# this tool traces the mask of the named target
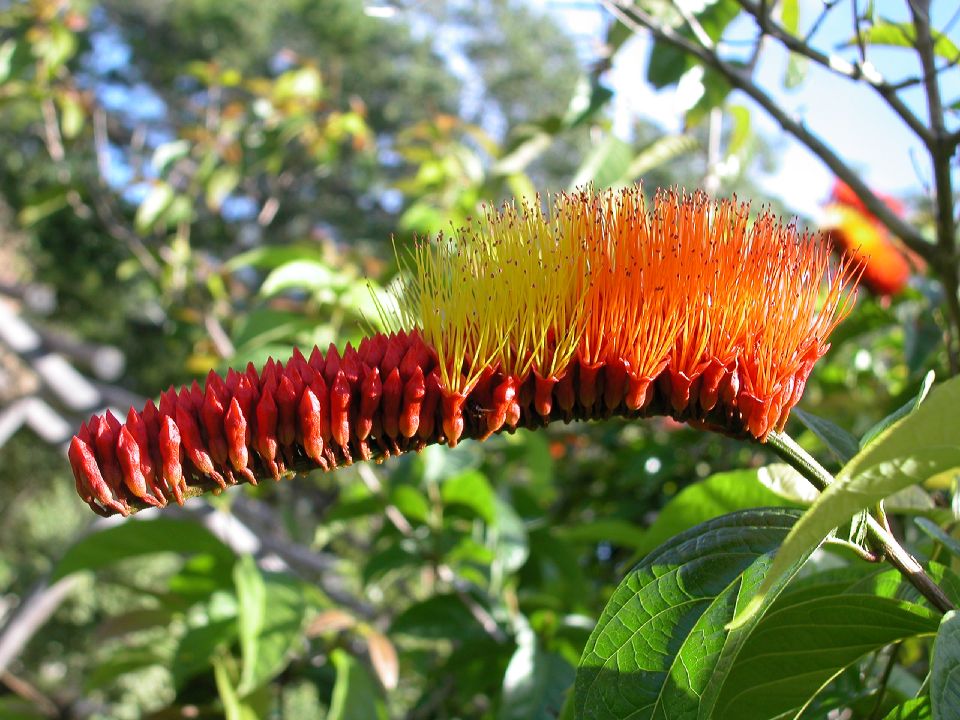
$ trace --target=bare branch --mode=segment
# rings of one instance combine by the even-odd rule
[[[895,86],[886,82],[872,66],[865,63],[853,64],[838,56],[825,54],[790,33],[784,28],[775,22],[755,3],[750,0],[740,0],[741,5],[757,22],[763,32],[776,39],[789,50],[809,59],[833,73],[850,80],[858,81],[863,80],[875,90],[887,103],[891,108],[929,149],[933,141],[933,134],[897,95]]]
[[[862,200],[868,210],[890,229],[912,250],[933,265],[939,260],[937,250],[927,242],[917,229],[902,219],[879,198],[873,192],[856,172],[843,162],[837,154],[816,135],[811,132],[799,121],[789,116],[770,96],[739,69],[726,63],[714,53],[659,22],[640,8],[633,6],[627,9],[611,0],[601,0],[602,4],[628,27],[636,31],[648,30],[658,39],[682,49],[717,71],[734,87],[743,91],[756,102],[789,133],[798,139],[820,158],[834,174],[852,188]]]
[[[925,80],[924,85],[933,138],[931,154],[936,193],[938,243],[946,259],[952,257],[955,244],[955,226],[953,214],[953,195],[950,163],[952,148],[944,123],[943,108],[935,62],[934,43],[930,27],[929,0],[911,0],[909,4],[915,29],[916,47],[921,63]]]

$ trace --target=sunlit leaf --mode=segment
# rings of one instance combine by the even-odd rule
[[[387,720],[388,715],[376,684],[362,665],[344,650],[336,649],[331,653],[330,658],[336,670],[336,679],[329,711],[326,716],[327,720]]]
[[[960,717],[960,615],[955,610],[945,615],[939,627],[933,649],[930,679],[930,694],[932,709],[932,715],[935,720],[949,720]]]
[[[231,550],[201,525],[191,521],[168,518],[157,518],[148,520],[131,520],[86,536],[70,547],[54,569],[53,580],[81,570],[98,570],[129,558],[167,552],[190,554],[207,554],[223,565],[230,566],[236,558]]]
[[[892,642],[935,632],[939,618],[938,613],[922,606],[892,598],[844,593],[799,599],[785,594],[770,608],[746,641],[725,682],[715,709],[716,717],[728,717],[740,720],[764,720],[783,716],[792,717],[809,703],[829,680],[868,652],[881,649]]]
[[[239,604],[238,631],[243,662],[238,692],[246,694],[268,682],[286,667],[293,649],[299,644],[305,611],[303,594],[298,584],[291,579],[280,575],[267,575],[261,572],[251,556],[242,556],[235,566],[234,576]]]
[[[710,718],[713,705],[750,627],[728,633],[724,628],[739,607],[749,598],[768,568],[772,555],[800,513],[779,508],[738,512],[712,520],[668,540],[643,560],[621,583],[609,601],[582,655],[575,685],[577,718],[588,719],[683,717]]]

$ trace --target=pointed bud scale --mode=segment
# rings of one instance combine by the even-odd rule
[[[186,456],[199,472],[215,480],[222,488],[226,488],[226,483],[221,474],[215,469],[213,461],[201,437],[199,429],[190,407],[187,393],[181,393],[182,402],[177,405],[175,413],[175,420]]]
[[[278,480],[281,472],[280,466],[277,462],[278,443],[277,432],[278,410],[270,388],[265,388],[262,393],[256,409],[256,433],[254,443],[255,449],[269,469],[275,480]]]
[[[576,394],[574,386],[574,380],[577,369],[576,364],[572,364],[558,379],[555,391],[555,396],[557,404],[565,415],[569,416],[572,412],[576,401]]]
[[[323,375],[325,381],[327,385],[332,387],[335,382],[340,369],[341,362],[339,354],[335,345],[331,343],[325,357],[325,363]]]
[[[200,418],[209,443],[211,456],[218,465],[226,464],[228,457],[227,445],[223,430],[223,420],[226,410],[224,404],[224,399],[214,385],[208,384],[205,392],[203,401],[200,407]]]
[[[360,405],[355,426],[355,432],[359,440],[366,440],[373,428],[375,414],[379,409],[382,392],[382,384],[380,379],[379,370],[375,367],[371,368],[365,367],[360,389]]]
[[[182,462],[181,437],[177,426],[170,416],[163,416],[160,424],[159,447],[161,458],[161,474],[168,488],[173,494],[178,504],[182,506],[184,502],[183,493],[186,487],[182,469]]]
[[[605,364],[601,363],[586,364],[582,360],[579,365],[579,388],[578,399],[583,408],[587,409],[591,409],[596,401],[597,397],[597,379],[600,371]]]
[[[425,393],[421,407],[417,437],[424,441],[431,439],[435,433],[437,411],[440,405],[442,392],[439,371],[435,368],[427,377],[425,381]]]
[[[382,374],[388,375],[394,369],[398,367],[404,356],[407,350],[407,343],[405,335],[402,337],[394,335],[388,339],[380,369]]]
[[[195,411],[199,411],[202,406],[204,398],[204,393],[196,381],[193,381],[190,387],[190,396],[193,407]]]
[[[159,413],[162,416],[174,417],[176,412],[177,398],[176,393],[172,386],[166,391],[160,394]]]
[[[252,484],[257,485],[255,477],[248,467],[249,457],[247,446],[247,438],[249,434],[248,424],[237,397],[233,397],[224,419],[224,429],[232,468],[245,477]]]
[[[151,448],[147,426],[143,418],[131,406],[126,420],[125,427],[129,431],[137,445],[140,461],[140,468],[148,487],[153,494],[165,503],[166,499],[158,483],[159,477]]]
[[[116,437],[112,425],[106,418],[112,418],[112,414],[108,411],[105,417],[92,416],[90,423],[90,429],[96,450],[96,454],[103,476],[111,490],[118,495],[123,481],[121,471],[116,456]]]
[[[166,503],[149,494],[145,478],[142,472],[140,464],[141,460],[139,448],[131,432],[125,426],[120,428],[118,435],[117,448],[117,455],[126,487],[137,497],[147,503],[156,507],[162,507]]]
[[[298,370],[309,365],[299,348],[295,347],[293,351],[292,356],[288,364],[288,368],[292,366]]]
[[[212,370],[210,370],[206,379],[206,388],[212,387],[216,392],[218,396],[222,398],[228,395],[228,390],[226,384],[223,379]]]
[[[309,366],[321,374],[324,372],[325,364],[325,359],[321,351],[318,346],[314,346],[311,352],[308,362]]]
[[[359,382],[361,369],[362,365],[357,352],[349,342],[344,351],[341,363],[341,367],[349,383],[353,386]]]
[[[492,395],[492,410],[487,416],[486,420],[487,424],[486,431],[488,435],[499,431],[507,421],[507,417],[515,398],[517,390],[516,385],[516,378],[508,377],[494,388]]]
[[[460,394],[455,394],[442,390],[441,397],[442,428],[447,444],[451,447],[455,447],[464,433],[463,407],[466,397]]]
[[[257,369],[252,362],[248,362],[245,374],[252,388],[258,388],[260,385],[260,376]]]
[[[552,412],[553,404],[553,392],[558,380],[554,377],[542,378],[539,373],[535,373],[535,382],[534,405],[536,412],[544,418],[548,418]]]
[[[604,404],[607,410],[612,412],[623,402],[624,398],[628,374],[628,368],[625,362],[621,358],[613,361],[609,361],[605,367],[604,384]]]
[[[296,438],[296,411],[299,400],[298,392],[286,372],[281,379],[278,387],[276,399],[279,414],[277,437],[282,446],[291,446]]]
[[[350,398],[350,388],[345,375],[342,371],[338,371],[329,391],[330,405],[331,431],[333,440],[346,452],[349,446],[350,436],[350,422],[349,418]]]
[[[728,371],[724,363],[717,359],[712,359],[703,373],[699,397],[700,406],[704,411],[709,412],[715,407],[719,399],[719,391],[721,383]]]
[[[745,204],[674,191],[658,193],[650,211],[639,187],[597,194],[584,192],[556,197],[550,217],[536,205],[489,210],[481,231],[458,236],[456,253],[443,243],[419,242],[382,319],[392,330],[363,339],[357,347],[311,351],[309,362],[297,348],[285,364],[270,358],[261,372],[251,364],[222,378],[211,371],[204,385],[162,392],[159,403],[130,413],[123,427],[111,414],[82,425],[68,451],[79,495],[99,513],[121,513],[171,495],[182,503],[191,483],[204,488],[225,485],[224,476],[256,482],[258,472],[277,478],[286,469],[335,468],[352,462],[351,454],[377,460],[439,442],[451,444],[515,427],[538,427],[554,419],[573,420],[661,412],[692,425],[760,440],[783,425],[802,393],[815,361],[827,350],[829,333],[850,309],[859,268],[847,258],[832,270],[828,246],[765,213],[751,219]]]
[[[75,476],[78,492],[85,501],[93,507],[92,502],[97,502],[106,509],[112,510],[124,516],[128,515],[129,509],[125,504],[115,499],[114,495],[102,476],[99,465],[90,445],[82,440],[78,436],[74,436],[69,446],[68,457]]]
[[[305,454],[318,465],[326,466],[326,461],[324,457],[324,444],[321,426],[321,406],[318,398],[311,388],[307,387],[303,393],[299,405],[298,414],[303,440]]]
[[[402,404],[399,421],[399,430],[401,435],[406,438],[413,438],[417,433],[420,423],[420,417],[426,391],[426,387],[423,370],[417,366],[404,387]]]

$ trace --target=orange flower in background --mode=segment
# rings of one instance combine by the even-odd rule
[[[168,390],[140,411],[131,408],[124,425],[110,414],[92,417],[72,440],[69,453],[79,495],[99,514],[113,514],[184,499],[200,492],[316,468],[330,470],[357,460],[380,459],[437,443],[453,444],[521,427],[537,428],[553,421],[662,415],[736,436],[762,439],[785,423],[817,359],[828,349],[827,336],[850,309],[858,266],[848,257],[830,269],[828,245],[765,213],[749,224],[747,204],[673,192],[660,192],[649,210],[638,187],[617,191],[556,196],[549,215],[536,206],[504,206],[449,237],[418,243],[405,260],[402,284],[380,311],[386,331],[364,339],[358,346],[294,353],[289,360],[208,377],[205,384]]]
[[[863,265],[862,281],[876,296],[887,297],[895,295],[904,289],[911,274],[911,266],[921,268],[922,261],[897,242],[886,227],[870,213],[850,187],[838,179],[833,188],[830,202],[826,207],[823,229],[838,247]],[[879,194],[880,199],[896,214],[901,216],[905,213],[902,203],[890,196]]]

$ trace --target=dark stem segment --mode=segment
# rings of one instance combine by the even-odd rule
[[[916,588],[918,592],[940,611],[945,613],[957,609],[940,587],[927,575],[920,563],[902,547],[894,536],[873,517],[867,515],[867,538],[871,548],[900,572],[902,576]],[[821,492],[834,481],[833,476],[784,432],[773,431],[768,436],[767,443],[770,448],[797,471]]]

